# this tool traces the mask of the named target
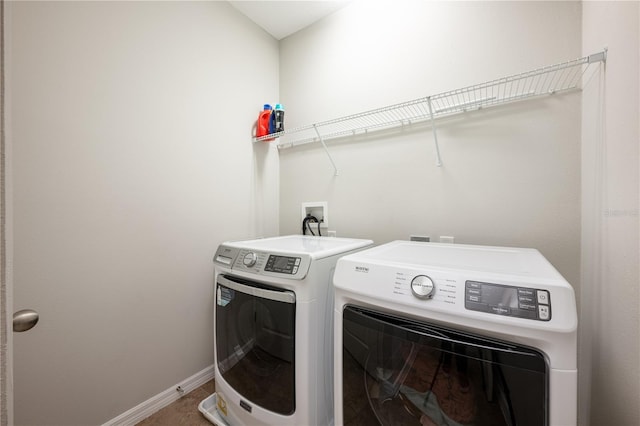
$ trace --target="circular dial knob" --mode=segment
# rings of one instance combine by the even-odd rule
[[[244,258],[243,259],[243,264],[248,267],[252,267],[256,263],[257,259],[257,257],[256,253],[252,252],[245,254]]]
[[[417,275],[411,282],[411,289],[414,296],[421,299],[429,299],[433,297],[435,290],[435,285],[431,279],[431,278],[425,275]]]

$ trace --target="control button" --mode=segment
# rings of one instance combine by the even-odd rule
[[[296,258],[295,263],[294,262],[295,266],[299,266],[301,261],[301,258]]]
[[[540,305],[542,306],[538,306],[538,311],[540,320],[548,320],[550,317],[550,313],[549,308],[548,306],[544,306]]]
[[[518,301],[521,303],[535,304],[535,300],[533,296],[525,296],[519,295],[518,297]]]
[[[480,302],[480,296],[472,295],[467,294],[467,300],[471,302],[481,303]]]
[[[498,306],[490,306],[489,308],[492,313],[500,315],[510,315],[511,312],[510,308],[506,307]]]
[[[298,266],[294,266],[292,270],[292,274],[296,274],[299,268]]]
[[[526,310],[531,310],[535,311],[536,307],[536,304],[534,303],[526,303],[520,302],[519,305],[519,309]]]
[[[548,291],[543,290],[539,290],[538,289],[537,294],[538,303],[546,305],[550,304],[549,303],[549,295]]]
[[[482,290],[478,289],[467,288],[466,290],[466,294],[469,295],[474,295],[479,296],[481,295],[481,291]]]
[[[247,267],[251,267],[255,265],[257,260],[257,257],[256,253],[251,252],[246,254],[245,255],[243,259],[243,264]]]
[[[522,288],[518,288],[518,295],[520,296],[535,297],[535,290],[531,289]]]
[[[411,282],[411,289],[414,296],[421,299],[428,299],[432,298],[435,291],[435,286],[431,278],[425,275],[420,275],[413,278]]]

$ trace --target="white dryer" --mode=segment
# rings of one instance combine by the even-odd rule
[[[500,425],[571,426],[577,423],[577,318],[574,292],[571,286],[537,250],[530,249],[396,241],[341,258],[338,262],[334,279],[335,294],[334,335],[335,354],[334,385],[335,424],[340,425]]]
[[[371,240],[293,235],[291,236],[222,243],[214,256],[216,296],[214,308],[215,356],[215,374],[216,394],[201,402],[199,409],[215,425],[327,425],[333,423],[333,391],[332,374],[333,350],[332,320],[333,304],[332,279],[338,257],[372,246]]]

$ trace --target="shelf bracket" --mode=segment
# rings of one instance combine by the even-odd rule
[[[589,55],[588,58],[587,63],[602,62],[606,63],[608,48],[604,48],[604,50],[600,52],[593,54]]]
[[[331,163],[333,167],[334,171],[334,176],[338,176],[339,175],[338,170],[327,147],[318,129],[316,124],[313,124],[313,127]]]
[[[432,106],[431,97],[427,97],[427,101],[428,107],[431,123],[432,130],[434,139],[436,155],[436,166],[441,167],[442,165],[439,148],[437,134],[436,126],[435,124],[433,110]]]

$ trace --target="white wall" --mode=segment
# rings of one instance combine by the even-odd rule
[[[583,6],[583,52],[608,46],[606,69],[585,83],[582,111],[583,155],[583,230],[582,234],[583,248],[582,274],[583,296],[581,331],[581,369],[590,373],[582,375],[583,404],[580,410],[584,418],[591,417],[591,425],[640,425],[640,322],[639,225],[639,195],[640,96],[640,2],[585,2]]]
[[[437,123],[443,167],[436,168],[432,134],[429,125],[391,137],[374,135],[356,140],[328,142],[340,174],[334,177],[331,166],[319,144],[280,151],[281,174],[280,225],[282,233],[299,232],[301,201],[328,201],[331,227],[341,236],[373,238],[378,244],[414,234],[455,236],[456,242],[536,247],[579,289],[580,224],[580,94],[570,94],[479,112]],[[281,41],[280,94],[286,109],[286,126],[293,127],[434,94],[581,57],[581,6],[579,2],[393,2],[356,2],[307,29]]]
[[[639,425],[640,376],[639,209],[639,108],[640,7],[637,2],[433,3],[416,4],[395,2],[388,8],[365,10],[358,3],[281,42],[281,99],[287,108],[287,127],[305,124],[440,92],[593,53],[609,47],[609,60],[585,76],[583,95],[558,97],[470,116],[438,125],[444,168],[436,169],[429,127],[391,138],[373,135],[353,141],[328,143],[341,174],[336,177],[320,146],[308,146],[281,151],[281,232],[299,232],[299,202],[328,200],[331,224],[338,234],[374,238],[378,244],[415,233],[454,235],[459,242],[532,246],[541,250],[578,291],[579,313],[580,425]]]
[[[268,145],[251,145],[251,128],[263,102],[275,100],[278,93],[278,43],[225,2],[17,2],[9,4],[8,67],[10,141],[13,145],[15,237],[15,309],[27,307],[40,311],[41,321],[32,331],[15,336],[15,424],[97,424],[106,422],[213,363],[212,306],[213,253],[222,240],[277,234],[277,151]]]

